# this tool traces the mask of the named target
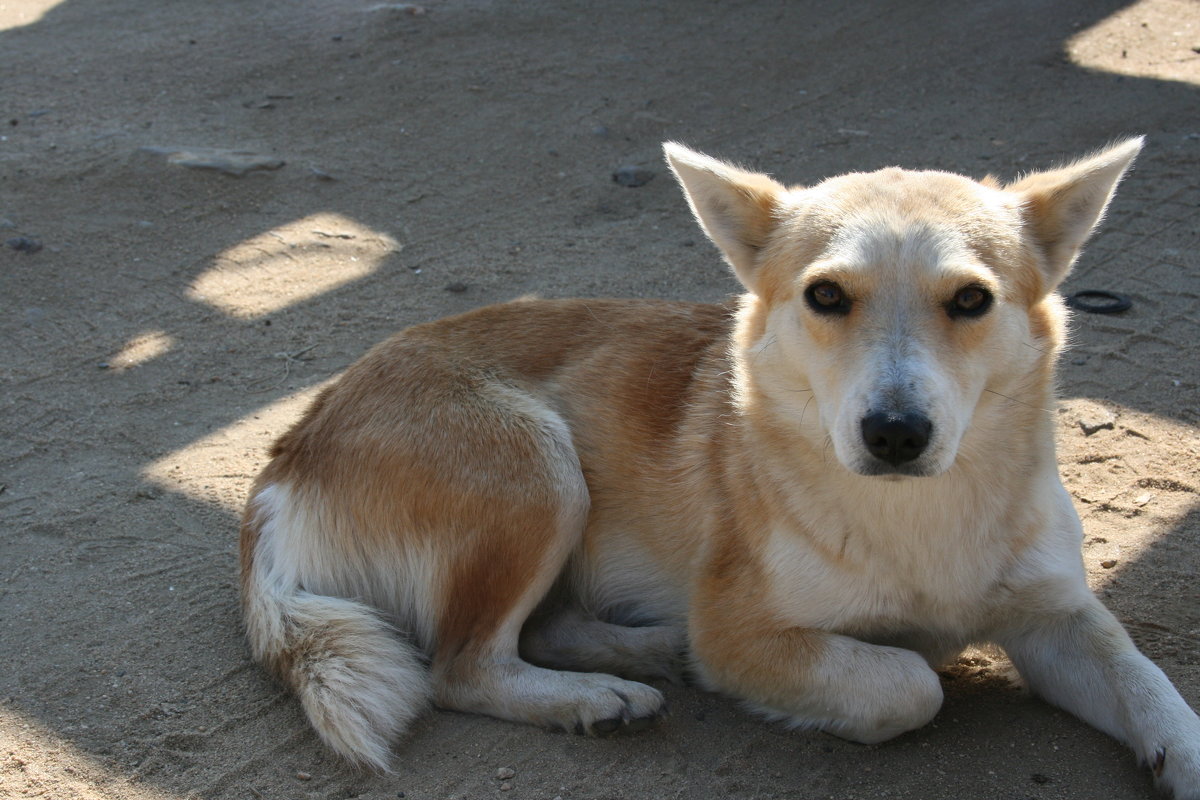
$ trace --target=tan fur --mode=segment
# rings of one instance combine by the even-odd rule
[[[924,725],[942,704],[935,666],[971,642],[994,641],[1008,647],[1035,690],[1132,745],[1178,796],[1195,798],[1200,765],[1200,721],[1085,588],[1078,550],[1079,523],[1055,473],[1050,414],[1054,360],[1063,338],[1063,309],[1054,292],[1141,144],[1132,140],[1060,170],[1028,177],[1009,187],[944,173],[892,170],[841,176],[810,188],[785,186],[672,144],[666,153],[696,216],[748,289],[735,308],[649,301],[519,301],[412,328],[377,346],[342,377],[277,444],[253,491],[242,530],[242,595],[253,653],[297,691],[322,738],[350,759],[385,768],[389,740],[427,703],[599,734],[649,724],[663,712],[660,692],[628,678],[670,677],[683,663],[708,686],[734,694],[774,718],[868,743]],[[832,287],[842,302],[833,313],[809,297],[817,286]],[[961,298],[991,298],[978,315],[963,311]]]

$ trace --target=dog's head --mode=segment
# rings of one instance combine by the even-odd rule
[[[894,169],[840,176],[811,187],[789,187],[668,142],[665,154],[700,224],[726,258],[747,290],[735,354],[739,403],[763,405],[807,436],[829,442],[842,466],[860,475],[931,476],[946,472],[981,428],[991,435],[974,437],[979,448],[1003,441],[1013,414],[1004,412],[997,398],[1029,406],[1045,405],[1054,353],[1061,337],[1061,304],[1054,292],[1103,213],[1119,180],[1140,150],[1142,139],[1131,139],[1061,169],[1037,173],[1004,187],[990,177],[980,183],[955,174]]]

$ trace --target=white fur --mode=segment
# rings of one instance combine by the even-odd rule
[[[256,659],[271,661],[286,653],[296,656],[283,677],[296,692],[315,730],[332,749],[349,759],[384,771],[388,769],[390,741],[427,707],[432,693],[429,678],[418,649],[401,637],[371,606],[400,610],[395,599],[408,595],[416,609],[428,608],[427,585],[422,585],[421,568],[390,575],[385,570],[396,561],[373,564],[374,569],[361,574],[373,575],[371,605],[330,595],[332,586],[352,581],[352,577],[336,574],[332,566],[341,562],[307,505],[285,485],[269,485],[251,501],[261,529],[247,589],[244,613],[249,643]],[[387,590],[406,581],[410,588],[387,603],[374,602]],[[359,596],[364,587],[361,583],[344,596]],[[405,613],[403,617],[419,622],[421,614]]]
[[[943,692],[936,672],[918,655],[908,649],[870,644],[851,637],[832,635],[823,640],[826,654],[809,676],[813,693],[795,699],[795,705],[786,711],[750,703],[751,707],[773,719],[803,730],[821,730],[849,740],[867,744],[879,743],[927,724],[937,713],[943,701]]]

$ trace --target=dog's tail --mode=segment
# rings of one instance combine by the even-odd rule
[[[252,654],[297,694],[313,728],[330,748],[350,761],[388,772],[391,742],[430,704],[431,682],[419,650],[406,641],[371,608],[359,602],[303,591],[291,562],[304,559],[280,557],[279,543],[297,545],[306,538],[291,528],[304,520],[285,506],[288,493],[270,485],[254,495],[241,527],[242,604],[246,630]]]

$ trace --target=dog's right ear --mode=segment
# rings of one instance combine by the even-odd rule
[[[776,208],[784,187],[765,175],[749,172],[693,151],[677,143],[669,142],[663,144],[667,161],[681,186],[692,210],[703,230],[720,250],[744,286],[751,291],[755,291],[755,273],[759,253],[777,223]]]

